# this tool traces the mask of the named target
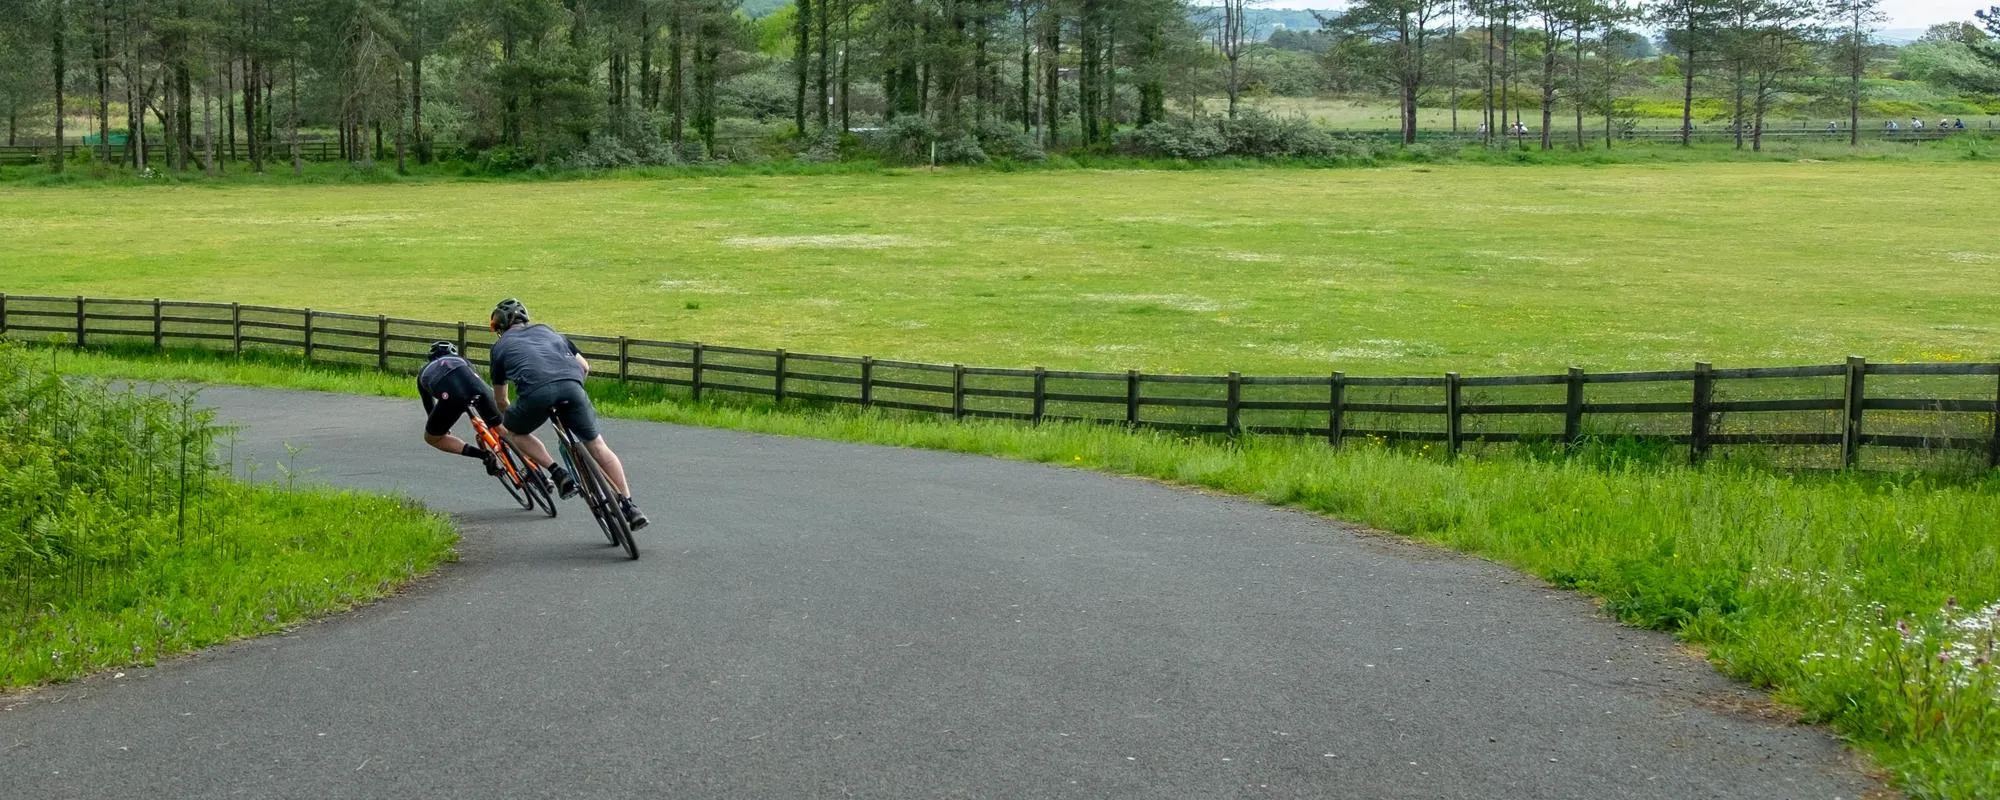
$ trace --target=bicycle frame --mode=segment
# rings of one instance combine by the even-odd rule
[[[491,427],[484,423],[475,411],[467,415],[471,422],[480,445],[490,452],[502,453],[504,448],[510,448]],[[512,459],[503,457],[498,459],[512,479],[517,483],[525,484],[526,479],[516,471]]]

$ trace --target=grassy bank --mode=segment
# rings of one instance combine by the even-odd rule
[[[231,477],[231,465],[216,459],[218,429],[186,398],[121,392],[92,382],[58,381],[46,356],[0,345],[0,620],[0,691],[75,677],[100,669],[140,664],[285,626],[381,597],[450,557],[455,534],[442,518],[391,499],[328,490],[245,484]]]
[[[1915,797],[1992,798],[2000,787],[2000,675],[1993,666],[1995,629],[2000,627],[2000,545],[1990,521],[2000,517],[2000,479],[1838,474],[1781,474],[1725,465],[1693,468],[1646,459],[1612,446],[1572,454],[1447,462],[1421,452],[1361,446],[1335,452],[1317,443],[1263,438],[1228,441],[1086,426],[946,422],[855,411],[723,406],[596,386],[603,412],[625,417],[771,433],[982,454],[1146,477],[1292,506],[1487,557],[1603,599],[1607,611],[1632,624],[1668,630],[1705,648],[1723,672],[1771,689],[1810,719],[1827,722],[1874,754]],[[407,396],[407,378],[196,353],[152,357],[64,353],[56,356],[65,372]]]

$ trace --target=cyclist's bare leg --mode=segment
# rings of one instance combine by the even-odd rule
[[[440,451],[455,455],[461,454],[465,450],[466,442],[455,435],[448,433],[440,436],[427,434],[423,438],[427,444]]]
[[[515,434],[501,426],[497,430],[509,443],[539,466],[546,469],[552,467],[556,462],[549,452],[540,440],[532,434],[522,435]]]
[[[600,436],[584,445],[605,473],[613,487],[621,497],[630,499],[631,495],[620,458],[607,446],[602,436]]]

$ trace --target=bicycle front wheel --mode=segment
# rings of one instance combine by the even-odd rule
[[[638,552],[634,538],[607,478],[594,458],[571,440],[571,446],[575,451],[570,459],[577,465],[577,474],[586,501],[611,544],[623,547],[629,559],[638,559]]]
[[[551,492],[552,483],[546,472],[529,462],[522,476],[527,492],[535,505],[540,507],[547,517],[557,517],[557,508]]]
[[[503,443],[496,456],[503,462],[501,471],[497,477],[510,496],[524,509],[534,509],[535,500],[523,481],[525,476],[523,460],[512,449]]]

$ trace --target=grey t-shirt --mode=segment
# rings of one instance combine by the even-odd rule
[[[505,332],[494,344],[491,351],[492,383],[497,386],[511,380],[519,395],[524,395],[541,386],[561,381],[583,382],[586,374],[575,358],[580,352],[568,339],[544,324],[535,324]]]

